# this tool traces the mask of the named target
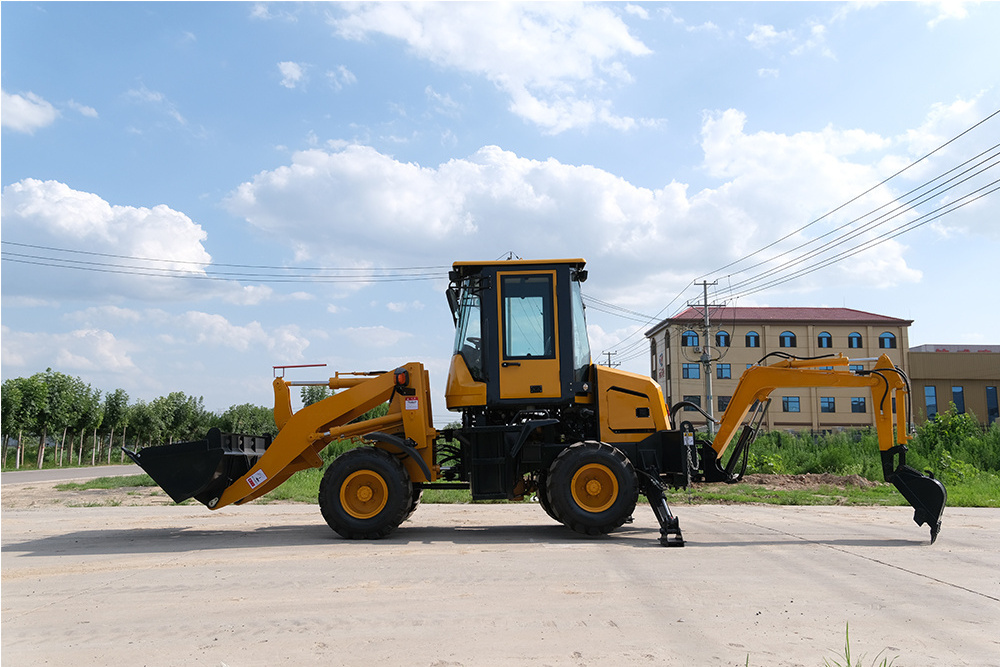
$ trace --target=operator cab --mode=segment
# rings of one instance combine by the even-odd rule
[[[498,263],[456,262],[449,274],[450,282],[447,294],[456,327],[456,335],[446,394],[448,409],[533,405],[542,406],[569,405],[590,392],[591,353],[587,336],[581,285],[587,276],[582,259],[563,260],[515,260]]]

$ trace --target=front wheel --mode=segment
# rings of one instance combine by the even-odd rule
[[[621,526],[633,513],[638,498],[638,484],[636,474],[630,461],[619,449],[605,443],[595,442],[581,442],[568,447],[557,456],[549,469],[545,485],[550,507],[561,522],[574,531],[590,535],[606,534]]]
[[[404,521],[413,506],[413,489],[408,474],[400,461],[386,451],[372,447],[360,447],[346,452],[333,461],[324,474],[319,491],[319,503],[323,517],[331,528],[342,536],[351,539],[379,539],[387,536]]]

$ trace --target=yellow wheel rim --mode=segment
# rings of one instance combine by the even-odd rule
[[[612,470],[603,464],[592,463],[583,466],[576,472],[571,481],[571,489],[572,497],[579,507],[591,513],[598,513],[609,509],[614,503],[618,496],[619,489],[617,479]]]
[[[343,508],[348,514],[357,519],[369,519],[379,514],[386,505],[388,497],[388,486],[383,477],[374,471],[368,470],[361,470],[353,473],[346,478],[340,489],[340,501]]]

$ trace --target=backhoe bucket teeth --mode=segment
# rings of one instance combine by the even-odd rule
[[[935,541],[941,527],[941,520],[947,500],[947,492],[942,483],[938,480],[923,474],[907,465],[900,465],[894,472],[889,480],[899,491],[914,509],[914,520],[917,525],[927,524],[930,528],[931,544]]]
[[[223,491],[246,474],[254,466],[270,444],[272,437],[222,433],[216,428],[212,428],[203,440],[148,447],[135,452],[124,450],[175,502],[179,503],[192,497],[208,506],[211,501],[220,497]]]

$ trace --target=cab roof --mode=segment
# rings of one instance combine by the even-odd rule
[[[491,268],[495,268],[502,269],[510,267],[544,266],[559,265],[569,265],[579,269],[583,267],[587,262],[581,258],[573,258],[571,259],[543,259],[527,260],[523,259],[511,260],[479,261],[457,261],[453,263],[453,268],[460,271],[465,274],[470,273],[474,273],[476,269]]]

